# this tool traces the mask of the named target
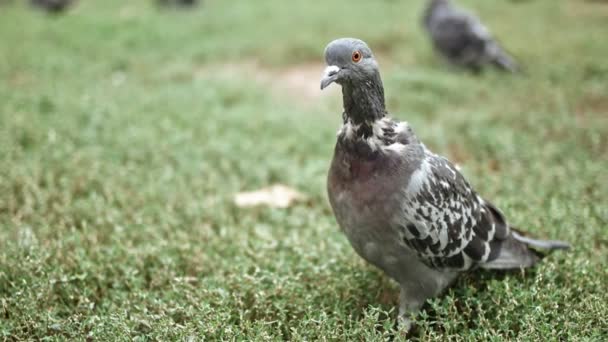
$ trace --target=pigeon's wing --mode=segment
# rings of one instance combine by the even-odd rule
[[[445,16],[431,25],[430,31],[435,45],[446,57],[453,59],[461,59],[470,56],[479,56],[483,54],[489,33],[484,27],[469,17],[464,15]]]
[[[510,236],[509,228],[502,214],[490,203],[479,197],[457,169],[446,159],[428,152],[423,160],[419,169],[413,173],[407,186],[402,218],[398,218],[395,226],[399,231],[406,246],[416,251],[421,259],[428,265],[435,268],[468,269],[476,265],[491,261],[498,258],[502,242]]]

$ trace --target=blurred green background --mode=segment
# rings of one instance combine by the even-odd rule
[[[169,340],[195,338],[238,340],[378,340],[395,337],[397,287],[356,255],[336,225],[325,195],[326,175],[341,117],[341,97],[337,86],[323,93],[318,90],[323,49],[330,40],[347,35],[366,40],[377,55],[384,80],[389,110],[397,119],[408,120],[428,147],[458,163],[475,188],[502,208],[513,224],[538,236],[571,241],[574,250],[549,256],[536,270],[506,274],[487,272],[463,277],[446,295],[431,301],[419,315],[416,339],[601,340],[608,336],[608,170],[608,3],[581,0],[459,1],[479,14],[528,72],[522,77],[490,71],[478,76],[449,69],[435,56],[419,24],[424,1],[352,1],[210,0],[191,10],[160,10],[150,1],[81,1],[63,15],[46,15],[19,2],[0,7],[0,339]],[[233,204],[234,193],[282,182],[306,194],[307,200],[287,209],[239,208]]]

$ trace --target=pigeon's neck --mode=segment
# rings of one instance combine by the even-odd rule
[[[359,126],[366,126],[371,127],[374,122],[384,117],[386,114],[384,91],[380,75],[377,73],[372,79],[360,82],[356,84],[344,84],[342,88],[345,120],[349,120],[353,124]]]

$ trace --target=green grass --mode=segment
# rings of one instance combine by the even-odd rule
[[[378,52],[391,113],[410,122],[428,146],[459,163],[478,191],[501,207],[513,223],[538,236],[570,240],[573,251],[553,254],[532,272],[504,274],[487,272],[462,277],[446,295],[429,302],[417,319],[419,340],[605,340],[608,335],[608,63],[608,5],[595,2],[565,0],[505,1],[462,1],[484,16],[504,44],[526,65],[527,75],[512,77],[490,71],[479,77],[449,70],[435,58],[418,25],[422,1],[368,1],[288,2],[281,0],[251,1],[209,1],[195,12],[159,11],[147,1],[83,1],[66,16],[49,17],[20,5],[0,7],[0,321],[0,339],[172,340],[193,337],[233,340],[378,340],[394,337],[396,286],[357,256],[338,229],[326,199],[325,178],[341,114],[339,95],[316,97],[281,88],[283,69],[319,62],[326,43],[339,36],[363,37]],[[304,192],[309,199],[288,209],[239,209],[231,203],[235,192],[259,188],[278,181]],[[217,70],[229,63],[234,70],[228,73]],[[255,68],[264,69],[265,78],[256,76]],[[238,66],[254,63],[254,72]]]

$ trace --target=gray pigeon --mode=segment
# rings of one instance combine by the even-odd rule
[[[551,250],[569,248],[565,242],[530,239],[508,224],[502,212],[488,201],[479,196],[455,166],[445,158],[431,152],[419,140],[408,123],[391,119],[386,111],[383,85],[374,55],[364,41],[344,37],[332,42],[325,49],[326,68],[321,81],[321,90],[335,82],[342,86],[344,113],[328,177],[328,195],[336,219],[355,251],[368,262],[376,266],[399,283],[401,288],[399,312],[400,321],[408,330],[411,324],[410,317],[415,314],[427,299],[438,295],[462,273],[473,269],[517,269],[531,267],[540,260],[541,255],[530,248]]]
[[[513,58],[495,41],[490,32],[480,21],[477,17],[461,9],[454,6],[451,0],[431,0],[424,14],[423,23],[433,43],[435,50],[451,64],[469,69],[479,73],[484,65],[491,64],[502,70],[516,72],[520,69]]]

